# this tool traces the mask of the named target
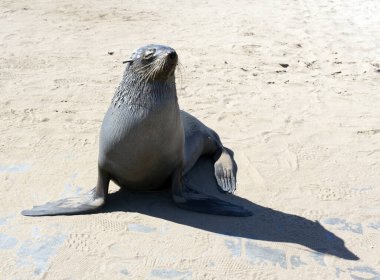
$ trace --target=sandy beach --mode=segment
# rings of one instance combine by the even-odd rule
[[[125,1],[19,1],[1,0],[0,10],[0,279],[300,279],[380,279],[380,30],[380,1],[305,0],[263,1],[235,0],[181,1],[177,0]],[[124,70],[123,61],[129,58],[133,50],[150,43],[168,45],[177,50],[180,62],[176,77],[180,108],[189,112],[219,133],[224,144],[235,152],[238,169],[236,197],[229,198],[243,204],[254,212],[253,217],[239,218],[205,215],[182,210],[174,205],[168,192],[148,193],[124,193],[113,183],[108,204],[100,214],[33,218],[21,216],[20,211],[45,202],[84,193],[96,185],[99,133],[100,125]],[[212,172],[212,163],[204,160],[197,167]],[[193,178],[201,184],[215,185],[215,195],[219,195],[214,181]]]

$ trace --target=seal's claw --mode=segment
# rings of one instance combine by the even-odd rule
[[[228,193],[234,193],[236,189],[236,180],[234,175],[233,174],[232,170],[222,169],[221,171],[220,169],[216,167],[215,174],[216,179],[221,191]],[[226,174],[228,175],[223,175]]]

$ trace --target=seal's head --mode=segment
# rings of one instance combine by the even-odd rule
[[[178,62],[178,58],[177,54],[174,49],[167,46],[151,44],[146,46],[145,46],[138,49],[132,54],[131,58],[122,63],[128,63],[127,71],[136,75],[141,79],[145,81],[161,81],[165,80],[174,79],[174,74],[176,66]]]

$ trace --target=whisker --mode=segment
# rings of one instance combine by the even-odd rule
[[[180,61],[178,61],[177,65],[177,69],[176,69],[179,75],[175,78],[178,78],[179,84],[179,86],[177,87],[179,90],[183,90],[183,88],[184,80],[186,80],[186,76],[185,79],[184,77],[186,74],[185,68],[184,67]]]

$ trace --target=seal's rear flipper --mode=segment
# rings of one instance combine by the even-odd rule
[[[198,212],[217,215],[232,216],[245,217],[250,216],[254,213],[238,205],[236,205],[212,196],[185,191],[186,192],[182,192],[180,196],[173,194],[173,199],[178,206],[185,209]]]
[[[79,197],[73,197],[67,198],[52,202],[49,202],[43,205],[35,206],[29,210],[24,210],[20,213],[25,216],[44,216],[65,215],[82,214],[86,213],[93,212],[101,208],[105,203],[105,197],[103,197],[96,195],[96,188],[87,193]]]
[[[225,201],[216,197],[205,194],[200,193],[193,188],[187,187],[191,185],[187,180],[186,184],[181,176],[182,170],[178,168],[172,175],[172,196],[175,203],[180,207],[189,210],[204,213],[217,215],[232,216],[237,216],[244,217],[253,215],[253,213],[245,208],[241,206]]]

